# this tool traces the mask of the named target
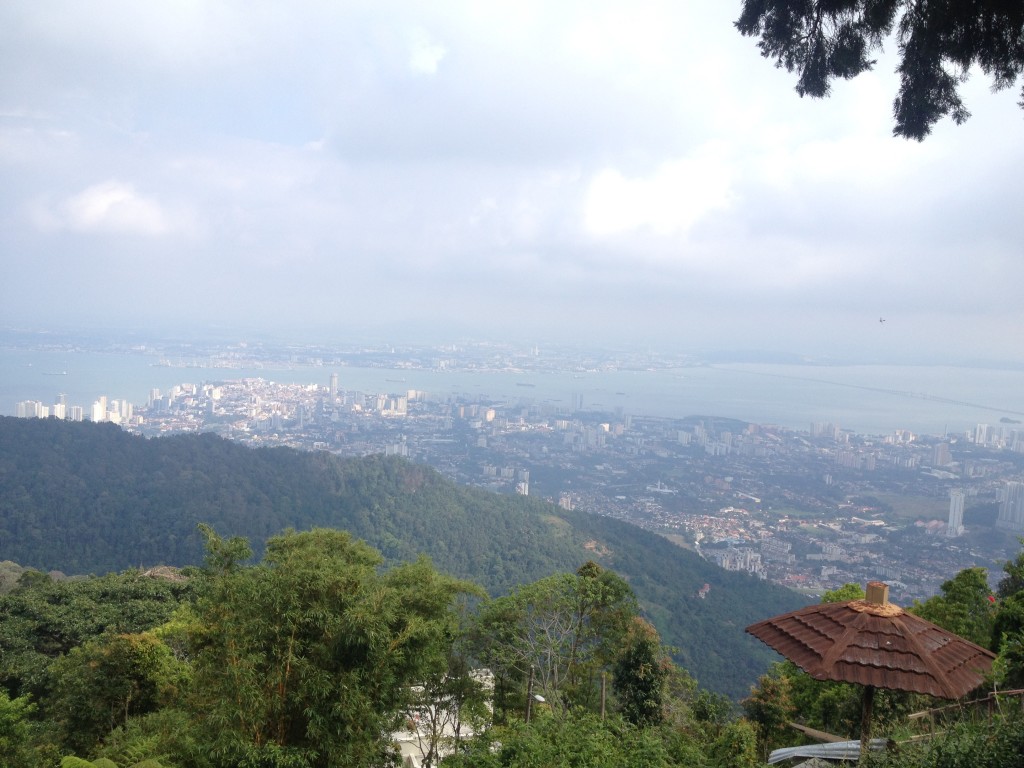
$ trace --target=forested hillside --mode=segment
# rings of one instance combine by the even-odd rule
[[[201,563],[204,539],[197,526],[206,522],[222,536],[244,536],[260,554],[266,539],[288,528],[328,527],[346,530],[378,549],[392,563],[412,561],[419,554],[428,554],[440,571],[477,582],[495,595],[554,573],[572,571],[590,559],[622,575],[637,593],[641,608],[659,629],[665,642],[678,649],[677,660],[707,688],[734,696],[742,696],[774,657],[742,630],[750,622],[794,608],[802,601],[791,592],[719,568],[653,534],[616,520],[563,510],[535,499],[501,496],[457,486],[426,467],[383,457],[353,459],[281,449],[252,450],[207,434],[146,440],[109,425],[0,418],[0,558],[35,568],[75,573],[101,573],[157,564],[184,565]],[[712,586],[707,600],[695,594],[705,582]]]

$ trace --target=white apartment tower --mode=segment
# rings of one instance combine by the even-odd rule
[[[962,489],[953,489],[950,493],[949,515],[947,529],[947,537],[959,537],[963,532],[963,516],[965,495]]]
[[[98,423],[107,421],[107,398],[104,394],[92,404],[91,413],[91,420]]]
[[[17,403],[16,408],[16,416],[19,418],[36,418],[40,416],[42,403],[38,401],[22,401]]]

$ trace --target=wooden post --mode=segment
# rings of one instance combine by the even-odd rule
[[[862,701],[861,732],[860,735],[860,754],[862,761],[868,753],[870,744],[871,721],[872,717],[873,701],[875,689],[873,686],[865,686]]]
[[[860,751],[861,761],[865,758],[870,749],[872,711],[875,688],[869,685],[865,687],[862,700]],[[874,605],[884,606],[888,605],[889,587],[884,582],[872,581],[867,584],[866,593],[866,601]]]
[[[528,723],[530,722],[532,706],[534,681],[535,668],[531,665],[530,675],[528,685],[527,697],[525,713],[525,722]]]

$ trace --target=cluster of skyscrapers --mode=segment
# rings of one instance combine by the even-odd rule
[[[1024,482],[1012,481],[1006,483],[1001,493],[1001,497],[998,517],[996,527],[1008,531],[1024,533]]]
[[[973,441],[976,445],[1010,450],[1020,453],[1024,453],[1024,431],[1016,421],[1010,423],[997,426],[985,424],[977,424],[973,434]]]
[[[999,511],[996,523],[996,528],[1017,533],[1024,533],[1024,482],[1014,481],[1009,481],[1004,483],[1003,487],[999,493]],[[964,533],[963,517],[966,492],[960,488],[950,490],[950,499],[948,521],[946,531],[948,537],[958,537]]]
[[[52,405],[46,405],[40,401],[32,400],[17,402],[15,415],[20,418],[46,418],[51,417],[73,421],[83,421],[87,417],[94,422],[110,422],[118,424],[128,424],[132,418],[134,408],[128,400],[109,400],[105,395],[94,401],[88,414],[82,406],[67,404],[65,394],[60,394]]]
[[[46,418],[52,416],[59,419],[66,419],[74,421],[83,421],[85,417],[84,409],[80,406],[68,406],[66,402],[66,396],[62,394],[57,397],[56,402],[49,406],[39,401],[32,400],[17,402],[15,415],[20,418]]]

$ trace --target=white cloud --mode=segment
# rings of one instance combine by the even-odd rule
[[[659,4],[642,6],[603,8],[582,16],[567,30],[566,45],[570,59],[580,65],[623,76],[623,82],[633,79],[623,72],[624,64],[627,68],[640,70],[645,74],[665,68],[671,61],[672,41],[668,40],[671,18],[667,9]]]
[[[133,185],[115,180],[111,180],[91,186],[66,200],[59,208],[57,220],[66,228],[77,232],[115,234],[134,234],[148,236],[158,236],[168,234],[173,228],[172,219],[156,200],[138,194]]]
[[[728,306],[737,332],[764,327],[765,312],[811,317],[826,333],[831,306],[908,306],[940,313],[948,306],[1013,307],[1012,291],[1024,276],[1018,221],[1024,198],[1011,169],[1024,163],[1015,91],[992,95],[979,75],[964,94],[975,116],[962,128],[944,122],[923,145],[891,138],[892,60],[883,58],[876,72],[837,86],[825,102],[796,97],[793,76],[772,66],[732,25],[738,10],[729,4],[594,0],[414,3],[407,0],[356,0],[291,4],[103,2],[96,6],[56,0],[40,5],[0,4],[0,253],[14,253],[0,286],[26,286],[0,300],[12,317],[72,318],[90,311],[91,293],[60,302],[31,277],[43,265],[70,268],[68,253],[109,269],[141,257],[191,259],[205,264],[200,285],[188,269],[164,276],[146,312],[184,292],[205,291],[196,312],[215,315],[224,296],[239,294],[239,322],[263,323],[269,306],[303,320],[359,321],[359,313],[432,318],[441,303],[473,329],[488,312],[512,326],[527,318],[589,334],[596,317],[627,334],[648,315],[661,327]],[[1015,350],[1018,324],[1003,331],[1006,349]],[[567,296],[579,296],[579,317],[561,306]],[[103,294],[101,310],[115,313],[117,300]]]
[[[447,54],[447,49],[442,45],[434,41],[425,31],[417,29],[413,32],[409,55],[408,65],[411,72],[418,75],[433,75],[437,73],[440,64]]]
[[[730,189],[733,172],[719,145],[707,145],[690,157],[664,162],[651,175],[628,178],[616,168],[607,168],[596,174],[590,185],[584,205],[584,230],[593,236],[602,237],[627,233],[634,230],[647,229],[660,236],[684,235],[709,212],[728,206],[731,198]]]

